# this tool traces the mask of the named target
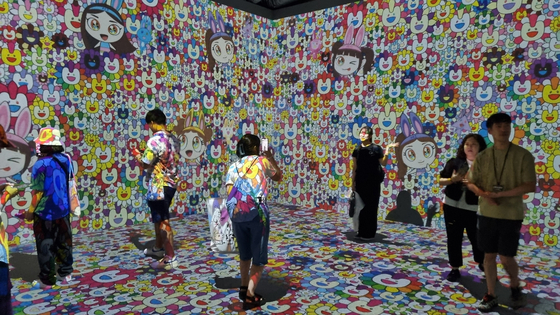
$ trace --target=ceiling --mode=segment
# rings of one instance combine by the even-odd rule
[[[355,2],[357,1],[341,0],[213,0],[214,2],[232,7],[246,12],[264,17],[273,20],[305,13]]]

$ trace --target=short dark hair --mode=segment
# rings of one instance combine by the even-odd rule
[[[62,146],[40,145],[39,151],[41,156],[51,155],[55,153],[59,153],[64,152],[64,148]]]
[[[152,110],[147,113],[145,119],[148,124],[153,122],[154,123],[161,125],[166,125],[166,116],[163,112],[163,111],[158,108]]]
[[[251,134],[244,134],[238,142],[236,151],[236,155],[240,158],[251,155],[260,155],[260,139],[258,136]]]
[[[457,158],[464,159],[466,159],[466,155],[464,151],[464,146],[466,142],[469,138],[473,138],[478,142],[479,146],[479,152],[480,152],[487,148],[487,145],[484,139],[481,135],[471,133],[464,137],[459,148],[458,149],[457,154]]]
[[[365,129],[367,134],[371,136],[373,135],[373,129],[371,127],[367,126],[363,126],[360,130],[360,132]]]
[[[491,128],[495,123],[510,123],[512,122],[511,118],[508,114],[504,113],[498,113],[491,115],[488,119],[486,124],[487,128]]]

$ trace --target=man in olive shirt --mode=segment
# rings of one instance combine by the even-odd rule
[[[489,117],[487,121],[487,129],[494,139],[494,146],[478,154],[470,171],[468,188],[479,196],[478,243],[481,250],[485,253],[484,260],[484,266],[488,291],[477,308],[483,312],[488,312],[498,304],[495,289],[497,277],[497,266],[496,259],[498,254],[506,271],[510,277],[511,296],[514,308],[523,306],[523,299],[518,277],[519,267],[515,259],[517,252],[525,207],[523,201],[523,195],[530,192],[534,192],[536,187],[536,176],[534,158],[529,151],[510,142],[509,138],[511,134],[511,117],[504,113],[498,113]]]

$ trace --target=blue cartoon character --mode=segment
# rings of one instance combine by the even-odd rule
[[[427,167],[433,163],[436,157],[437,147],[435,140],[431,137],[424,133],[424,129],[420,120],[414,113],[410,113],[409,117],[403,113],[400,119],[401,133],[397,136],[396,141],[400,144],[396,149],[396,156],[398,164],[398,176],[402,181],[408,173],[412,173],[414,169],[419,173],[423,173]]]
[[[119,12],[124,0],[101,0],[92,4],[85,9],[82,15],[81,28],[83,39],[86,49],[98,49],[102,54],[112,52],[119,54],[133,53],[136,49],[130,42],[125,33],[125,23]]]
[[[332,62],[334,77],[357,75],[355,74],[362,75],[370,71],[373,66],[374,54],[372,49],[367,47],[360,47],[363,41],[365,33],[365,29],[363,25],[359,27],[354,38],[354,26],[350,25],[347,31],[343,42],[336,42],[332,48]]]
[[[209,71],[213,71],[216,62],[224,64],[232,61],[235,53],[235,47],[231,37],[228,33],[227,35],[224,21],[220,14],[216,12],[216,19],[213,15],[210,11],[208,19],[210,27],[207,31],[205,36],[206,46],[208,53],[208,65]]]

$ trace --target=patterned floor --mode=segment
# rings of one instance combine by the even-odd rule
[[[215,254],[209,251],[207,215],[196,215],[174,222],[180,267],[169,271],[154,270],[149,264],[154,260],[143,256],[142,249],[152,244],[151,224],[87,235],[75,236],[75,257],[76,279],[67,286],[56,286],[49,290],[34,289],[29,275],[20,270],[34,258],[35,247],[30,245],[13,248],[12,255],[13,304],[16,314],[220,314],[228,313],[257,314],[479,314],[475,307],[477,299],[483,294],[485,285],[482,276],[471,258],[467,258],[460,283],[454,284],[444,280],[449,270],[446,263],[445,232],[421,227],[387,222],[381,222],[378,238],[373,243],[358,243],[352,240],[354,232],[348,232],[350,226],[344,216],[329,211],[274,205],[270,248],[270,261],[258,291],[270,302],[260,309],[244,312],[238,299],[238,264],[235,255]],[[522,247],[518,256],[528,304],[525,308],[515,311],[507,308],[509,295],[508,280],[500,266],[498,292],[501,305],[494,314],[560,314],[560,253],[546,249]]]

